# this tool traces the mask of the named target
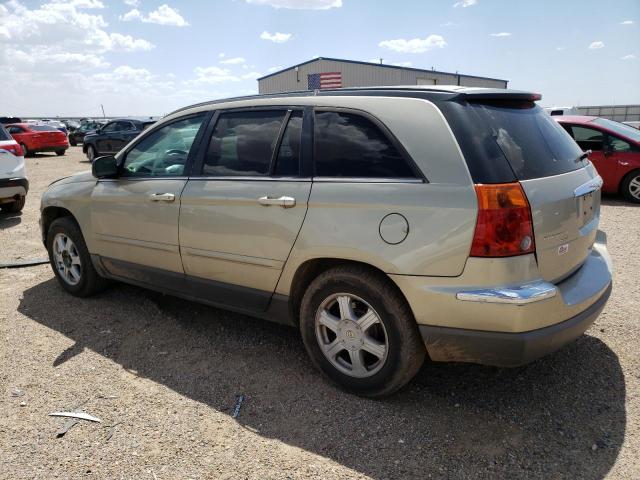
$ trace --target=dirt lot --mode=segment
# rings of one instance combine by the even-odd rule
[[[407,389],[384,401],[370,401],[345,394],[328,384],[313,370],[295,330],[265,322],[118,284],[95,298],[80,300],[62,292],[48,265],[0,271],[0,478],[129,478],[134,479],[213,478],[391,478],[640,478],[640,241],[640,208],[610,197],[604,201],[602,228],[607,232],[617,274],[614,292],[603,314],[583,338],[556,354],[523,368],[508,370],[469,365],[427,364]],[[78,147],[62,158],[44,154],[27,160],[31,190],[22,216],[0,215],[1,260],[46,256],[38,229],[39,196],[53,179],[89,168]],[[104,422],[76,424],[62,439],[55,436],[65,420],[48,417],[49,412],[80,407]],[[231,417],[238,394],[246,395],[237,420]]]

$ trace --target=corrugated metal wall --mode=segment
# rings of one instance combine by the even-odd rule
[[[307,90],[308,84],[307,75],[315,73],[332,72],[342,72],[343,87],[410,85],[424,84],[429,85],[458,85],[478,87],[507,88],[505,81],[484,78],[430,71],[420,71],[398,68],[390,68],[371,65],[321,59],[301,66],[297,72],[293,69],[288,70],[259,81],[259,94]]]
[[[620,122],[629,121],[640,121],[640,105],[605,105],[603,106],[585,106],[577,107],[579,114],[583,115],[596,116],[605,118]]]

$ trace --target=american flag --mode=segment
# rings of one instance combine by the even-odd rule
[[[332,88],[342,88],[342,79],[341,72],[322,72],[324,73],[308,74],[308,90],[312,90]]]

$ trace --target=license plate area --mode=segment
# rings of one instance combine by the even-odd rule
[[[578,218],[581,219],[580,225],[583,226],[590,222],[595,217],[596,213],[596,192],[592,192],[581,196],[577,198],[578,202],[577,209]]]

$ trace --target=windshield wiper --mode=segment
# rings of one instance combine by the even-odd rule
[[[588,157],[592,152],[592,150],[587,150],[583,152],[575,159],[575,162],[578,162],[588,158]]]

